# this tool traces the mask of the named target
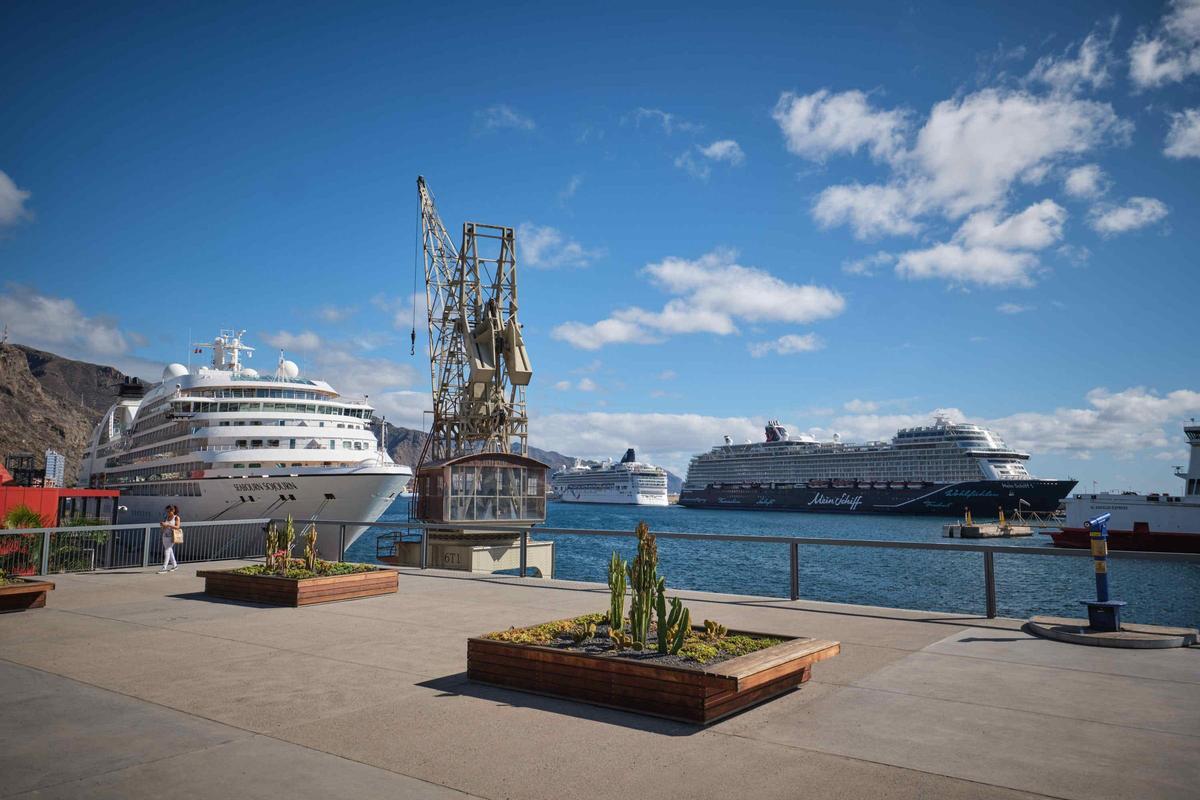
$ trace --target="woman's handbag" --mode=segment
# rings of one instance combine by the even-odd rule
[[[182,544],[184,540],[183,533],[181,529],[174,529],[172,539],[174,545]]]

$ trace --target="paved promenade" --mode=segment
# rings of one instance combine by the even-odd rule
[[[1200,649],[1137,652],[1082,647],[1030,638],[1017,621],[684,592],[694,619],[713,618],[733,627],[840,640],[843,654],[815,666],[812,681],[799,691],[705,729],[471,684],[464,677],[467,636],[606,608],[606,588],[593,585],[403,570],[398,595],[299,609],[270,608],[208,600],[190,564],[170,576],[142,570],[59,576],[46,609],[0,616],[0,797],[64,798],[622,798],[953,798],[1194,798],[1200,795]]]

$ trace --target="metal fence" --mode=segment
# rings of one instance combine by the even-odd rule
[[[0,570],[27,575],[132,567],[146,567],[163,561],[162,535],[157,524],[85,527],[67,527],[0,531]],[[974,544],[959,542],[922,542],[735,534],[693,533],[654,531],[656,538],[705,541],[761,543],[787,548],[789,584],[785,595],[794,601],[801,597],[800,570],[801,548],[824,547],[879,548],[894,550],[919,550],[949,553],[971,552],[981,554],[980,570],[987,617],[997,616],[995,555],[1092,558],[1089,550],[1057,547]],[[283,520],[255,519],[184,523],[185,542],[175,548],[178,562],[189,562],[257,558],[264,556],[266,526]],[[420,542],[420,569],[428,568],[429,539],[447,526],[410,522],[378,522],[347,520],[318,520],[321,529],[335,528],[340,542],[338,561],[344,557],[348,528],[382,529]],[[527,577],[527,545],[531,533],[560,536],[636,537],[634,531],[537,527],[496,528],[491,531],[512,535],[520,549],[519,577]],[[1200,554],[1110,551],[1109,558],[1181,563],[1200,563]]]
[[[995,554],[1032,556],[1091,558],[1091,550],[1045,546],[1030,546],[971,544],[960,542],[923,542],[807,537],[790,537],[750,534],[718,534],[714,533],[653,531],[658,539],[670,539],[731,542],[749,542],[787,547],[789,585],[785,596],[797,601],[801,596],[799,563],[801,548],[822,547],[879,548],[894,550],[920,550],[947,553],[969,552],[981,554],[980,573],[987,617],[996,618],[997,612]],[[628,530],[555,528],[537,526],[530,528],[495,529],[502,533],[511,533],[515,540],[519,540],[520,562],[519,577],[527,577],[527,545],[531,533],[560,536],[636,537],[636,532]],[[428,568],[428,536],[445,529],[445,525],[430,525],[414,522],[398,523],[370,523],[370,527],[402,531],[421,542],[420,569]],[[1110,558],[1180,563],[1200,563],[1200,554],[1127,551],[1109,551]],[[343,526],[364,525],[368,523],[339,520],[326,520],[323,524]]]
[[[164,549],[160,526],[155,523],[0,530],[0,569],[7,574],[34,575],[149,566],[163,561]],[[174,547],[176,559],[181,563],[263,557],[265,550],[265,529],[271,519],[183,523],[184,542]]]

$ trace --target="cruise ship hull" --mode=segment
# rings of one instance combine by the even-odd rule
[[[831,485],[823,487],[776,486],[749,484],[710,486],[700,489],[683,488],[678,504],[686,507],[749,510],[797,511],[825,513],[868,513],[959,516],[969,509],[973,515],[995,516],[1001,507],[1008,514],[1020,509],[1038,512],[1053,512],[1075,485],[1075,480],[990,481],[986,480],[939,485],[911,486],[857,486],[842,488]]]
[[[633,493],[626,491],[619,491],[615,489],[607,491],[591,490],[582,490],[569,487],[559,490],[559,501],[569,503],[596,504],[612,504],[650,506],[667,506],[669,502],[666,493]]]
[[[276,477],[236,478],[211,478],[189,481],[199,492],[199,496],[121,494],[120,504],[126,508],[118,515],[121,523],[158,522],[167,504],[179,506],[181,520],[188,522],[292,517],[297,523],[297,537],[301,528],[300,521],[314,519],[376,521],[401,494],[411,477],[411,471],[400,469]],[[319,525],[318,530],[318,547],[321,557],[332,560],[338,558],[341,536],[340,525]],[[349,547],[369,526],[346,526],[345,547]]]

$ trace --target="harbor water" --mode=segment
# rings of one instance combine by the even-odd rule
[[[801,545],[799,557],[799,586],[802,599],[913,609],[983,614],[985,606],[982,554]],[[656,531],[942,542],[942,525],[952,518],[688,509],[676,505],[665,507],[572,504],[548,503],[546,527],[631,530],[643,519]],[[739,594],[786,597],[789,591],[788,548],[782,544],[662,539],[658,542],[660,569],[670,587]],[[999,554],[995,556],[997,607],[1000,616],[1022,618],[1044,614],[1083,617],[1086,611],[1077,601],[1095,597],[1091,559]],[[1115,558],[1109,562],[1113,597],[1129,603],[1122,615],[1127,621],[1151,624],[1200,626],[1200,565]],[[535,534],[535,538],[555,540],[555,577],[561,579],[605,583],[610,554],[615,550],[631,560],[637,547],[631,538]],[[348,560],[374,562],[375,539],[383,530],[371,528],[348,549]],[[1051,546],[1047,536],[984,540],[978,543],[1002,546]],[[381,520],[407,520],[408,500],[402,499]]]

